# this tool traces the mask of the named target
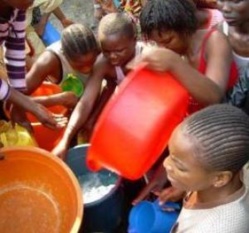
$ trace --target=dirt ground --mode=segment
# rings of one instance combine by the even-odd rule
[[[88,25],[90,27],[93,23],[93,5],[92,0],[64,0],[61,6],[61,8],[64,13],[67,17],[75,22],[80,23],[84,23]],[[57,19],[52,15],[50,19],[52,23],[57,29],[61,31],[62,29],[62,27]]]

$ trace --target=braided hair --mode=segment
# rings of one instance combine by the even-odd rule
[[[72,24],[63,30],[62,35],[61,41],[62,49],[66,57],[67,57],[73,60],[75,59],[79,56],[81,56],[90,52],[94,52],[98,53],[99,49],[99,47],[95,37],[92,31],[86,26],[82,24]]]
[[[101,19],[98,30],[99,34],[110,35],[116,34],[120,34],[121,33],[127,37],[132,39],[136,37],[136,29],[135,25],[132,20],[127,14],[123,13],[111,13],[109,14],[108,14]]]
[[[249,117],[242,110],[227,104],[218,104],[206,108],[192,115],[183,122],[182,127],[183,132],[196,140],[199,153],[196,153],[196,158],[205,168],[217,171],[230,171],[235,173],[238,172],[249,159]]]
[[[195,33],[198,27],[197,20],[195,13],[195,8],[194,4],[187,0],[151,0],[153,1],[148,1],[146,5],[142,9],[140,17],[140,22],[142,34],[147,38],[149,37],[154,30],[158,31],[159,35],[163,32],[168,31],[174,31],[180,34],[191,35]]]

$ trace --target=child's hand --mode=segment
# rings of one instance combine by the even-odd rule
[[[78,97],[72,92],[65,92],[57,94],[58,96],[58,104],[60,104],[64,106],[69,109],[71,109],[75,107],[78,102]]]
[[[117,10],[113,2],[113,0],[99,0],[99,2],[102,8],[105,13],[110,13],[117,12]]]
[[[147,198],[150,193],[158,193],[158,190],[162,190],[163,186],[167,183],[167,180],[165,170],[162,164],[160,166],[155,173],[153,177],[146,186],[140,193],[133,201],[132,204],[135,205],[139,203],[141,201]]]
[[[39,122],[40,122],[45,126],[52,129],[60,128],[64,127],[67,123],[67,118],[65,118],[65,117],[53,114],[47,110],[44,106],[40,104],[36,104],[36,107],[32,113],[35,115]]]
[[[30,122],[27,118],[25,111],[21,108],[20,108],[15,105],[11,105],[10,112],[10,120],[13,127],[15,124],[16,123],[20,125],[26,129],[31,133],[33,132],[33,129]]]
[[[158,196],[159,200],[159,204],[162,205],[166,202],[169,201],[175,202],[179,201],[183,199],[185,195],[185,191],[183,191],[171,186],[171,187],[166,188],[164,189],[160,192],[154,192],[154,194]]]
[[[168,49],[155,47],[146,47],[143,51],[141,55],[126,65],[129,69],[137,67],[139,64],[143,63],[147,67],[152,70],[160,72],[170,71],[174,69],[175,68],[175,64],[177,64],[182,61],[181,60],[180,56],[174,52]]]
[[[72,20],[65,18],[64,18],[60,21],[62,25],[64,28],[65,28],[71,25],[71,24],[75,24],[74,23]]]
[[[60,158],[63,160],[67,159],[66,158],[66,154],[68,149],[67,142],[66,144],[65,140],[62,139],[56,146],[52,151],[51,153]]]

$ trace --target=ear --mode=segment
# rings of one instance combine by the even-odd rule
[[[224,171],[216,173],[214,178],[212,182],[214,187],[216,188],[220,188],[224,186],[229,183],[233,176],[232,172],[230,171]]]

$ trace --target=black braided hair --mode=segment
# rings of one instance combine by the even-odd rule
[[[163,32],[168,31],[174,31],[180,34],[184,35],[191,35],[195,33],[198,26],[195,11],[196,10],[194,4],[187,0],[151,0],[153,1],[148,1],[146,5],[142,9],[140,17],[141,30],[143,35],[147,38],[151,35],[152,31],[154,30],[158,31],[159,35]]]
[[[238,172],[249,159],[249,117],[242,110],[227,104],[218,104],[206,108],[192,115],[183,122],[181,129],[188,135],[196,140],[199,153],[196,153],[196,157],[202,165],[208,169],[216,171],[231,171],[235,173]]]
[[[70,58],[71,59],[77,59],[78,56],[81,56],[90,52],[96,52],[96,54],[99,50],[99,47],[96,39],[92,31],[86,26],[82,24],[72,24],[63,30],[61,39],[62,49],[66,57]]]
[[[118,34],[122,34],[126,36],[127,37],[132,39],[136,37],[136,29],[135,25],[132,20],[127,14],[123,13],[111,13],[109,14],[108,14],[101,19],[98,30],[99,34],[109,35]]]

